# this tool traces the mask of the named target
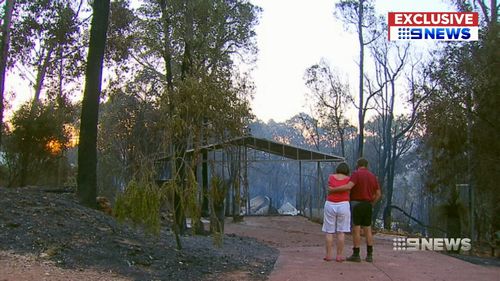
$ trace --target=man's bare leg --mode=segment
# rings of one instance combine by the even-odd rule
[[[353,253],[351,257],[347,258],[348,261],[360,262],[361,260],[359,253],[360,253],[360,246],[361,242],[360,231],[361,229],[359,225],[355,225],[352,227],[353,241]]]
[[[373,246],[373,238],[371,226],[364,226],[363,228],[366,238],[366,244],[369,246]]]
[[[353,247],[355,248],[359,248],[361,243],[361,238],[360,233],[361,227],[359,225],[355,225],[352,227],[353,241]]]

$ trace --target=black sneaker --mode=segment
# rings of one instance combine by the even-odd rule
[[[373,262],[373,258],[372,255],[367,255],[366,260],[365,258],[366,262]]]
[[[361,259],[359,255],[353,255],[349,257],[345,260],[352,262],[361,262]]]

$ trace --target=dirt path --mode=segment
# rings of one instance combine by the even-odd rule
[[[126,278],[112,272],[106,272],[89,269],[74,270],[57,267],[53,262],[49,261],[44,262],[31,255],[20,255],[4,251],[0,251],[0,281],[30,281],[34,280],[59,281],[75,280],[82,281],[130,281],[134,279],[130,278]]]
[[[349,263],[323,262],[324,250],[324,237],[319,224],[311,222],[302,217],[245,217],[244,222],[236,224],[227,221],[225,228],[226,233],[232,233],[242,236],[253,237],[280,249],[280,254],[273,270],[269,277],[269,281],[300,280],[332,280],[337,279],[354,281],[359,280],[462,280],[466,281],[475,280],[495,281],[500,279],[500,267],[475,265],[440,253],[427,251],[409,252],[393,250],[392,237],[388,236],[376,235],[376,241],[374,257],[375,263]],[[352,242],[350,235],[346,240],[346,254],[350,254]],[[360,254],[365,255],[365,251],[363,247]]]

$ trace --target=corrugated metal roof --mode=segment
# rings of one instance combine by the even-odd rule
[[[246,147],[272,154],[294,160],[309,161],[336,162],[344,161],[344,158],[342,157],[327,153],[308,149],[292,145],[281,143],[271,140],[253,137],[254,136],[244,136],[219,143],[211,144],[201,147],[200,150],[209,150],[208,151],[221,149],[230,146],[239,146]],[[169,158],[168,156],[158,160],[165,160]],[[186,152],[189,153],[193,153],[193,149]]]

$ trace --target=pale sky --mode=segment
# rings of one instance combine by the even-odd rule
[[[252,103],[253,113],[260,119],[264,121],[272,119],[278,122],[282,122],[301,112],[311,112],[306,106],[305,94],[307,90],[303,78],[306,69],[324,58],[329,62],[331,66],[340,72],[341,76],[350,80],[351,86],[355,88],[358,76],[357,67],[358,48],[355,34],[350,34],[345,30],[341,21],[335,19],[333,15],[334,7],[337,0],[249,0],[264,9],[259,24],[256,28],[259,51],[257,64],[252,74],[256,87],[255,97]],[[378,12],[386,15],[388,11],[447,11],[451,9],[446,0],[400,0],[394,1],[376,0]],[[32,98],[33,92],[32,87],[24,81],[8,78],[7,90],[22,89],[14,101],[8,97],[15,108],[24,102]]]
[[[307,91],[303,77],[306,69],[324,58],[344,77],[348,77],[351,82],[351,87],[357,85],[358,72],[357,67],[358,47],[356,35],[346,32],[341,21],[334,18],[333,13],[336,0],[250,0],[254,4],[263,8],[260,23],[257,27],[257,40],[259,51],[257,66],[253,74],[256,90],[255,97],[252,103],[253,113],[260,119],[264,121],[271,119],[278,122],[284,121],[300,112],[311,112],[306,106],[305,94]],[[388,11],[448,11],[452,9],[445,0],[399,0],[395,1],[377,0],[376,7],[378,12],[387,15]]]

